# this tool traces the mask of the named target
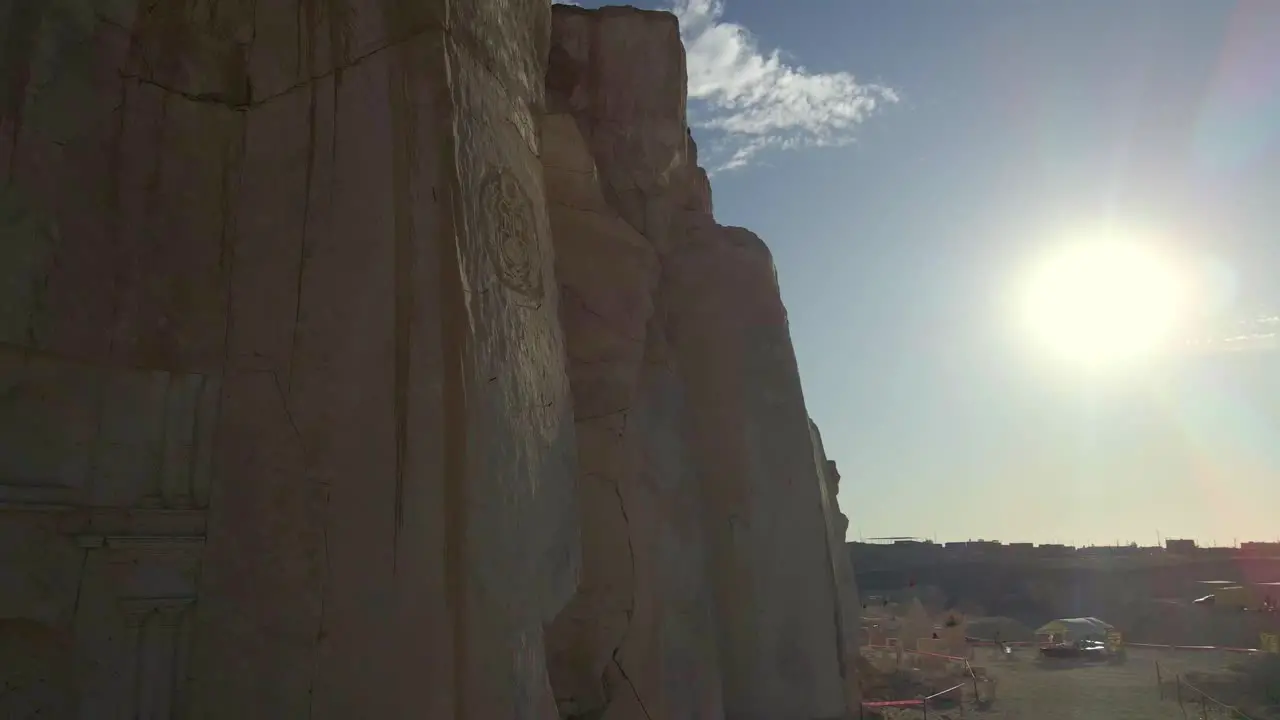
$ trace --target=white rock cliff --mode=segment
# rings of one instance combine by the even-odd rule
[[[0,7],[0,331],[0,558],[0,716],[61,718],[394,719],[812,720],[856,715],[856,601],[835,494],[836,474],[807,415],[771,258],[760,239],[712,219],[710,188],[686,126],[684,56],[674,16],[625,8],[586,11],[537,0],[62,0]]]

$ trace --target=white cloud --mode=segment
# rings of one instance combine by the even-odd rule
[[[678,16],[687,53],[691,123],[710,139],[707,164],[710,171],[735,169],[746,165],[765,149],[844,145],[852,142],[854,129],[884,104],[897,102],[899,96],[890,87],[861,83],[849,72],[816,73],[784,61],[780,50],[763,51],[750,31],[737,23],[723,22],[724,0],[673,0],[672,11]]]

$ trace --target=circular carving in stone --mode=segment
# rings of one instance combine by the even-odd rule
[[[511,170],[503,168],[490,173],[482,187],[482,208],[493,229],[495,246],[491,254],[499,282],[516,293],[539,303],[544,295],[543,268],[537,221],[533,203]]]

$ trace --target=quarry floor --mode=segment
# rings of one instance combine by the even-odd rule
[[[992,651],[979,648],[972,664],[986,668],[987,674],[997,680],[997,700],[985,710],[968,704],[962,712],[956,707],[931,709],[927,716],[932,720],[967,718],[979,720],[1184,720],[1184,715],[1168,690],[1166,699],[1160,699],[1155,663],[1159,662],[1167,687],[1175,674],[1195,671],[1206,672],[1220,670],[1236,658],[1226,653],[1196,653],[1132,649],[1124,665],[1069,665],[1049,669],[1037,662],[1033,651],[1027,650],[1010,662],[999,657]],[[881,717],[894,720],[918,719],[923,715],[916,708],[884,712]],[[1199,718],[1198,708],[1188,705],[1185,719]],[[1210,720],[1228,719],[1226,712],[1209,712]]]

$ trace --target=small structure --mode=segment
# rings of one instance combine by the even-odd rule
[[[872,625],[860,628],[860,640],[861,646],[883,646],[887,644],[886,641],[887,635],[883,627],[879,625]]]
[[[920,639],[931,639],[934,633],[932,621],[919,599],[913,599],[908,606],[905,615],[899,620],[898,637],[903,647],[912,650],[917,649]]]
[[[1067,643],[1085,640],[1095,640],[1105,642],[1109,644],[1118,643],[1119,634],[1115,627],[1095,617],[1083,617],[1081,618],[1063,618],[1051,621],[1036,630],[1037,639],[1043,643]]]
[[[942,640],[948,654],[960,657],[969,657],[970,650],[966,637],[968,628],[966,616],[957,610],[950,610],[942,614],[939,618],[937,630],[938,637]]]

